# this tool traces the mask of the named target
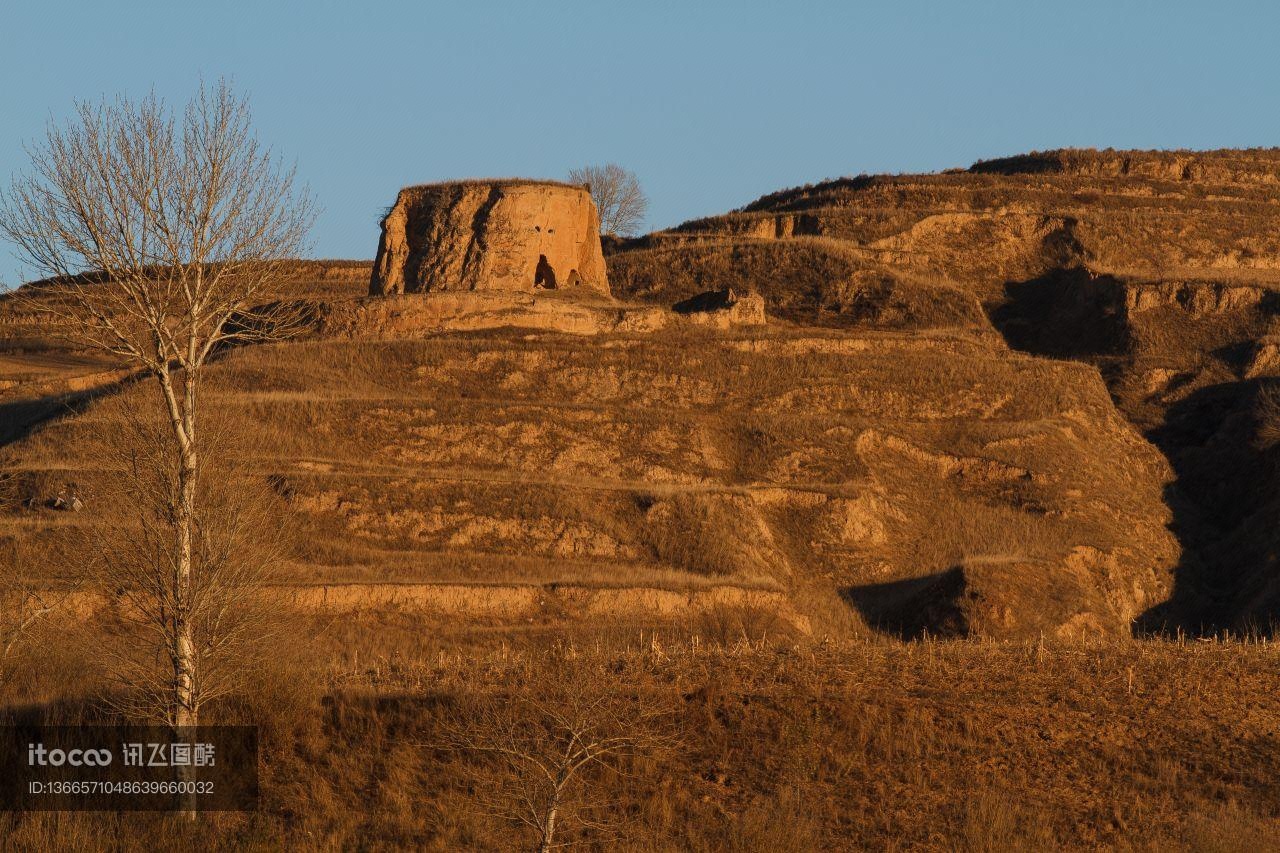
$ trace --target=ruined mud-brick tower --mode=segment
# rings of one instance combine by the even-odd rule
[[[455,182],[403,188],[382,222],[382,231],[370,284],[370,295],[448,291],[521,291],[576,288],[606,296],[610,295],[599,235],[599,216],[586,187],[551,182],[497,180]]]

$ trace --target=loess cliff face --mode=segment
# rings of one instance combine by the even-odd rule
[[[492,290],[517,292],[580,288],[606,296],[610,293],[601,249],[598,214],[587,188],[552,183],[496,181],[441,184],[406,188],[400,192],[382,222],[382,231],[370,283],[370,295],[450,291]]]
[[[1099,369],[1118,408],[1168,459],[1175,474],[1166,496],[1184,553],[1178,562],[1175,600],[1149,613],[1144,624],[1205,628],[1267,624],[1280,615],[1280,567],[1273,555],[1280,541],[1266,521],[1280,512],[1275,431],[1280,367],[1276,316],[1280,311],[1280,150],[1188,152],[1062,150],[992,160],[940,174],[846,178],[769,194],[730,214],[701,219],[615,247],[609,259],[615,293],[657,298],[678,294],[708,275],[740,287],[760,286],[770,312],[799,323],[862,329],[986,329],[1017,349],[1038,355],[1085,362]]]

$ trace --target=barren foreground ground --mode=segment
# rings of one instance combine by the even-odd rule
[[[398,613],[372,611],[328,628],[305,650],[262,674],[250,701],[217,709],[221,720],[254,720],[264,725],[263,810],[252,817],[216,816],[194,829],[148,815],[29,815],[3,818],[8,848],[153,849],[185,835],[196,848],[509,848],[520,832],[476,803],[477,786],[504,780],[503,770],[484,757],[447,748],[449,731],[477,694],[534,697],[553,706],[567,703],[557,684],[578,684],[581,696],[610,695],[623,715],[659,706],[661,741],[612,770],[589,774],[574,795],[597,806],[595,831],[568,822],[566,832],[612,850],[773,850],[860,849],[997,850],[1083,849],[1236,851],[1273,849],[1280,841],[1274,810],[1277,796],[1276,656],[1271,645],[1153,641],[1069,648],[972,642],[816,646],[766,638],[772,625],[764,615],[718,614],[690,625],[633,633],[530,631],[484,635]],[[28,697],[59,696],[86,674],[45,661],[25,689]],[[69,720],[89,712],[75,702],[54,712]],[[63,639],[58,655],[74,655]]]

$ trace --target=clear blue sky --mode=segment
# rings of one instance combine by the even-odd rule
[[[637,172],[652,198],[650,228],[733,208],[774,189],[846,174],[935,170],[1025,150],[1064,146],[1195,148],[1280,145],[1280,7],[1273,3],[1167,2],[747,2],[446,2],[130,2],[15,0],[0,13],[0,180],[26,167],[22,144],[67,113],[74,99],[155,90],[180,103],[203,77],[228,76],[251,96],[260,137],[294,159],[324,209],[313,236],[316,257],[372,257],[378,215],[401,185],[450,177],[500,175],[560,178],[575,165],[613,160]],[[0,281],[21,277],[8,245],[0,245]]]

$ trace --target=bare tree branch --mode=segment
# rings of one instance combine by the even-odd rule
[[[109,592],[124,633],[103,649],[116,683],[125,689],[109,698],[123,714],[179,725],[173,697],[185,665],[179,628],[186,628],[192,660],[190,691],[196,708],[236,691],[266,655],[277,623],[262,588],[288,550],[277,502],[262,478],[242,464],[233,464],[226,443],[236,438],[215,419],[205,417],[193,524],[190,582],[183,586],[177,534],[173,522],[181,496],[180,463],[173,456],[166,415],[158,403],[149,408],[132,399],[116,398],[102,403],[97,429],[88,434],[83,452],[94,469],[103,471],[104,481],[91,500],[104,517],[89,536],[90,569],[100,588]]]
[[[0,550],[0,693],[7,686],[13,675],[12,662],[20,647],[30,641],[33,630],[55,612],[64,607],[71,596],[78,591],[83,578],[74,578],[52,585],[29,576],[25,570],[28,561],[20,551],[17,540],[10,538]],[[0,479],[8,486],[12,472],[0,471]]]

